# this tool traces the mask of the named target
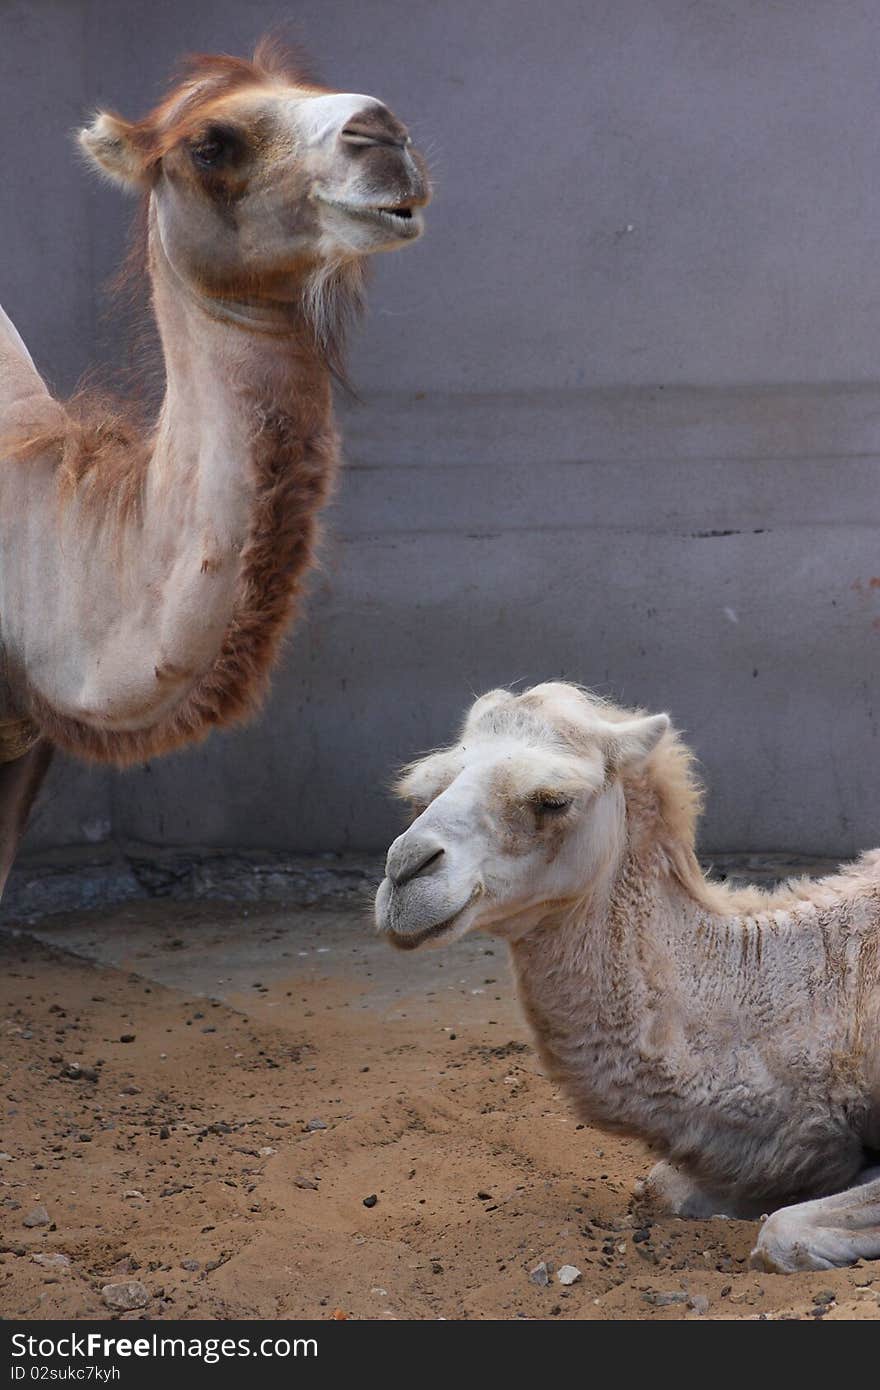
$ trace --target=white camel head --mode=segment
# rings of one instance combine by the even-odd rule
[[[376,923],[397,947],[414,948],[431,939],[456,939],[479,927],[512,937],[533,926],[543,913],[584,897],[599,873],[617,863],[623,842],[624,805],[621,774],[646,759],[670,726],[666,714],[628,717],[569,683],[544,683],[518,695],[495,689],[476,701],[467,716],[458,742],[413,763],[402,774],[396,790],[416,811],[416,820],[391,846],[376,903]]]
[[[85,154],[116,183],[148,194],[166,258],[185,286],[220,303],[279,306],[301,291],[303,278],[331,267],[335,270],[372,252],[393,249],[416,239],[423,228],[421,209],[431,196],[425,166],[400,121],[375,97],[331,91],[312,82],[286,59],[263,44],[252,62],[222,56],[191,60],[183,79],[151,114],[136,123],[102,111],[79,135]]]

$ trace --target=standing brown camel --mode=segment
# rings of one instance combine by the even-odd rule
[[[123,765],[172,750],[255,710],[314,556],[318,514],[332,487],[339,452],[331,399],[331,378],[347,320],[359,305],[364,257],[417,239],[430,192],[425,168],[401,123],[377,99],[320,88],[266,44],[249,61],[222,56],[193,58],[164,102],[137,124],[103,112],[79,136],[87,157],[115,182],[142,194],[146,210],[145,260],[164,356],[167,389],[155,425],[144,430],[123,410],[86,396],[64,405],[51,398],[14,326],[0,309],[0,892],[54,745],[84,757]]]

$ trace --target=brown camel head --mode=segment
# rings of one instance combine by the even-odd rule
[[[182,79],[152,113],[135,123],[103,111],[80,134],[81,145],[92,162],[119,184],[149,195],[153,257],[163,257],[178,280],[225,318],[260,321],[316,289],[372,252],[397,248],[419,237],[430,190],[425,166],[402,123],[375,97],[333,91],[317,84],[269,45],[260,45],[252,62],[219,55],[189,59]]]

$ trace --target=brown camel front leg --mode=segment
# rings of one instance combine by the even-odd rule
[[[46,739],[40,739],[24,754],[10,761],[0,762],[0,893],[1,897],[34,801],[48,769],[53,751],[52,746]]]

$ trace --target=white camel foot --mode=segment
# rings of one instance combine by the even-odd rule
[[[636,1195],[661,1210],[682,1218],[705,1219],[712,1217],[731,1217],[737,1215],[734,1204],[704,1191],[678,1168],[666,1161],[661,1161],[656,1164],[645,1179],[636,1185]]]
[[[880,1167],[865,1172],[857,1184],[841,1193],[779,1209],[767,1218],[750,1259],[751,1267],[771,1272],[786,1273],[808,1270],[824,1270],[849,1265],[861,1258],[880,1259]]]

